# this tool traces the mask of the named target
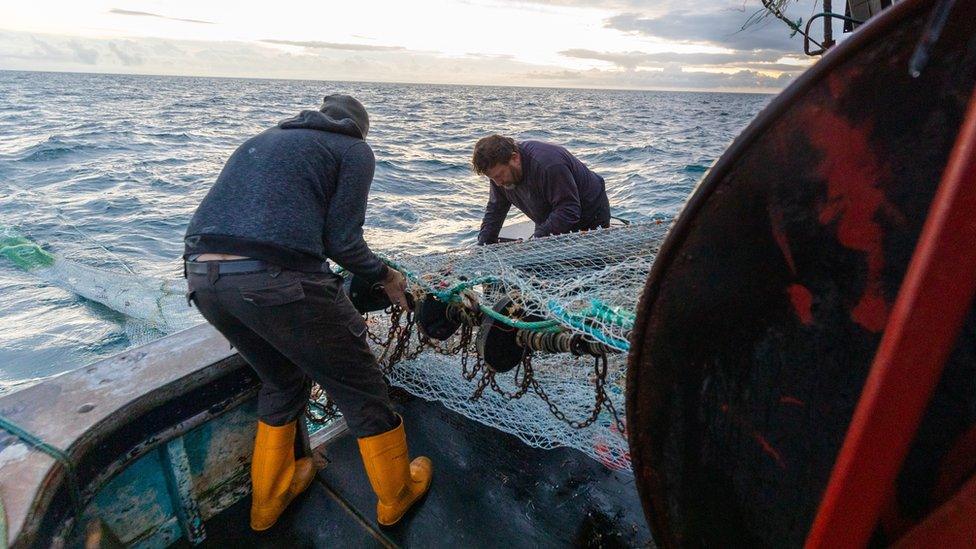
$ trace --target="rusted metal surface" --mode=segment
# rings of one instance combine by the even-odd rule
[[[95,520],[90,523],[86,529],[85,543],[84,544],[85,549],[121,549],[125,547],[109,528],[101,520]]]
[[[162,443],[175,440],[182,435],[189,448],[193,474],[198,491],[206,491],[206,496],[197,496],[205,519],[224,508],[219,505],[237,489],[232,487],[223,487],[225,483],[234,481],[234,477],[246,478],[247,474],[246,466],[249,462],[250,446],[254,436],[254,406],[255,388],[239,394],[232,394],[207,406],[205,410],[183,420],[172,419],[172,423],[152,432],[151,436],[139,439],[134,445],[125,446],[125,452],[112,453],[102,460],[103,465],[89,468],[95,471],[85,487],[85,495],[101,491],[108,481],[133,464],[136,460],[158,448]],[[142,418],[136,418],[135,422],[141,422]],[[212,511],[214,505],[220,508]],[[220,498],[212,498],[215,493]],[[238,498],[232,497],[231,503]]]
[[[117,431],[133,419],[219,376],[229,368],[240,369],[241,363],[226,362],[234,353],[224,339],[209,326],[202,325],[174,335],[0,398],[0,413],[48,443],[64,450],[78,462],[83,461],[108,434]],[[15,546],[26,546],[32,543],[49,507],[68,508],[70,504],[64,485],[63,470],[49,456],[29,449],[12,436],[0,432],[0,492],[7,514],[9,542]],[[95,475],[98,471],[87,471],[88,476]]]
[[[117,412],[94,422],[68,448],[80,482],[83,507],[81,526],[97,521],[105,523],[128,547],[164,547],[182,538],[196,544],[206,539],[204,523],[250,493],[249,469],[255,429],[257,381],[253,373],[218,334],[206,325],[163,339],[0,400],[9,414],[16,395],[20,414],[41,420],[28,427],[40,436],[67,436],[58,425],[57,409],[70,409],[80,400],[86,413],[114,406]],[[44,454],[35,453],[10,437],[0,440],[0,489],[10,518],[19,520],[20,532],[10,536],[14,546],[47,546],[53,544],[81,544],[85,528],[77,528],[59,467]],[[314,435],[314,443],[323,445],[346,430],[342,421]],[[67,387],[77,387],[81,378],[88,390],[77,394]],[[34,398],[21,398],[28,391]]]
[[[832,51],[775,100],[735,142],[698,187],[662,247],[643,294],[631,349],[627,391],[629,435],[634,469],[647,517],[660,547],[801,545],[807,535],[957,134],[976,78],[976,2],[960,3],[934,48],[925,72],[911,79],[907,65],[934,2],[906,0],[873,20]],[[976,323],[970,313],[872,540],[892,540],[941,502],[931,494],[943,457],[976,421]]]
[[[164,472],[166,467],[162,453],[157,451],[145,455],[108,482],[103,489],[96,494],[86,508],[82,518],[84,524],[97,520],[104,522],[126,546],[138,545],[159,547],[168,545],[180,539],[182,533],[173,500],[170,496]],[[66,532],[63,537],[70,540],[70,533]],[[45,541],[38,540],[40,546]]]
[[[202,519],[207,520],[250,492],[250,463],[256,425],[256,414],[255,401],[251,401],[221,418],[201,426],[183,436],[184,443],[187,449],[190,473],[194,481],[194,499],[198,502]]]

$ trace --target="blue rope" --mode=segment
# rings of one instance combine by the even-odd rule
[[[634,314],[629,311],[621,311],[609,306],[598,300],[594,299],[588,309],[581,314],[571,314],[554,300],[549,301],[549,310],[557,319],[532,322],[522,322],[496,312],[484,305],[479,304],[480,311],[511,327],[533,331],[548,332],[559,331],[558,326],[561,323],[572,326],[609,346],[625,352],[629,350],[629,341],[606,335],[588,323],[591,318],[616,325],[628,329],[632,328],[634,321]],[[459,293],[476,285],[488,283],[507,283],[504,279],[496,276],[486,275],[462,282],[446,289],[438,289],[397,262],[380,257],[388,266],[401,272],[408,279],[424,287],[428,293],[444,303],[460,302]]]
[[[10,433],[29,446],[41,451],[54,459],[64,467],[70,498],[75,509],[76,518],[80,517],[81,507],[81,497],[75,473],[75,468],[69,456],[62,450],[45,442],[40,438],[24,429],[8,418],[0,415],[0,428]]]
[[[586,323],[578,317],[567,312],[559,303],[554,300],[550,300],[548,304],[551,313],[560,320],[589,335],[598,341],[603,343],[611,347],[625,352],[629,351],[629,342],[603,334],[601,331]]]

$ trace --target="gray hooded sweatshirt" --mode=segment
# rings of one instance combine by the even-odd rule
[[[247,140],[231,155],[214,184],[193,215],[186,232],[184,257],[205,253],[225,253],[261,259],[288,269],[309,272],[328,271],[330,258],[349,271],[370,281],[383,280],[388,268],[368,247],[363,236],[367,197],[374,172],[375,160],[370,146],[364,141],[369,125],[368,115],[362,105],[349,95],[327,95],[320,111],[307,110]]]

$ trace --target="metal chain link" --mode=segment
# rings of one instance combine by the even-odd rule
[[[625,426],[606,391],[606,378],[608,370],[607,353],[603,352],[595,357],[593,372],[594,384],[594,405],[588,417],[582,421],[571,419],[555,404],[535,377],[532,362],[533,353],[527,353],[515,370],[513,381],[516,389],[513,393],[502,389],[498,382],[496,372],[486,367],[474,341],[474,327],[480,325],[481,312],[464,309],[457,344],[450,348],[445,348],[416,330],[416,343],[412,350],[410,344],[415,332],[416,322],[412,311],[406,311],[406,322],[402,323],[405,311],[394,305],[383,311],[389,315],[389,329],[384,339],[367,328],[367,336],[376,345],[386,350],[392,349],[381,366],[384,374],[389,374],[396,365],[403,360],[415,360],[426,348],[445,356],[460,355],[461,376],[470,382],[481,374],[470,400],[478,400],[488,388],[509,400],[520,399],[531,390],[546,403],[553,416],[576,429],[583,429],[597,421],[604,407],[609,411],[619,432],[624,434]],[[313,389],[312,400],[320,410],[318,416],[308,409],[305,416],[315,423],[323,423],[332,419],[338,414],[338,410],[317,384]],[[475,357],[474,365],[469,369],[471,354]],[[326,404],[317,403],[324,395]],[[573,354],[579,356],[574,344]]]
[[[314,384],[311,390],[309,404],[305,409],[304,414],[307,421],[312,424],[323,425],[335,420],[341,415],[337,406],[318,384]]]

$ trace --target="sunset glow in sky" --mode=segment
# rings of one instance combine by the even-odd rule
[[[776,20],[741,29],[746,20],[761,7],[759,0],[711,0],[695,3],[684,0],[620,0],[605,2],[590,0],[516,1],[512,0],[303,2],[295,0],[255,3],[225,0],[38,0],[0,4],[0,69],[407,82],[592,87],[692,89],[779,89],[812,62],[802,55],[802,41]],[[789,11],[790,18],[808,17],[815,9],[813,0],[800,0]]]

